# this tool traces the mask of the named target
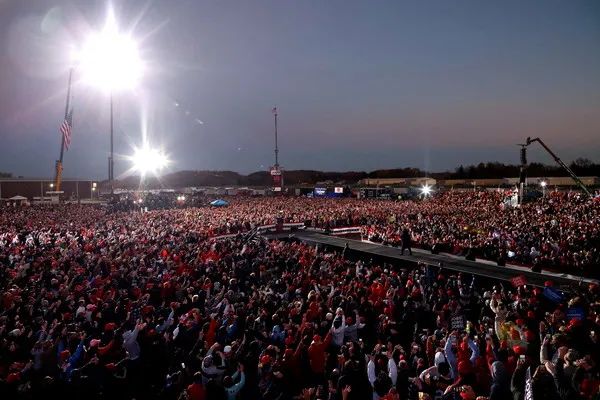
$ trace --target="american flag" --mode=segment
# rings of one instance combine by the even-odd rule
[[[73,111],[71,108],[71,110],[67,115],[60,128],[60,131],[63,136],[64,140],[65,147],[68,151],[70,145],[72,129],[72,117]]]
[[[273,107],[272,110],[273,114],[277,115],[277,107]]]

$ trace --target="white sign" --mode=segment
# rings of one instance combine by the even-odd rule
[[[464,321],[462,316],[455,316],[451,318],[451,328],[454,329],[460,330],[464,329],[465,325],[464,326]]]

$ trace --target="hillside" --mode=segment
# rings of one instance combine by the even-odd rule
[[[493,162],[457,167],[454,171],[436,172],[428,172],[415,168],[382,169],[369,172],[361,171],[332,172],[312,170],[294,170],[284,171],[285,185],[313,185],[318,182],[329,181],[342,184],[353,184],[364,178],[395,178],[429,176],[438,179],[493,178],[516,177],[519,173],[519,166]],[[245,175],[232,171],[203,171],[180,171],[164,175],[159,178],[151,177],[146,179],[145,186],[149,188],[170,187],[174,188],[185,187],[220,186],[270,186],[270,176],[268,171],[258,171]],[[528,166],[528,176],[567,176],[566,172],[558,166],[533,163]],[[578,159],[570,165],[574,172],[581,176],[600,176],[600,165],[585,159]],[[140,181],[139,176],[131,176],[117,183],[117,187],[133,188],[137,187]]]

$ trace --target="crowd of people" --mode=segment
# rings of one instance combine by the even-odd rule
[[[398,202],[389,208],[391,215],[383,216],[374,223],[364,227],[364,235],[371,240],[391,244],[401,244],[401,231],[410,226],[414,243],[419,247],[463,255],[471,252],[473,256],[494,260],[502,259],[543,269],[552,269],[576,275],[584,274],[597,276],[596,266],[600,264],[600,200],[587,198],[578,193],[565,193],[551,192],[545,197],[515,208],[505,207],[502,201],[506,194],[500,192],[481,191],[477,192],[446,192],[421,202]]]
[[[491,244],[525,262],[559,259],[568,264],[575,260],[587,267],[598,258],[598,203],[560,194],[515,210],[502,210],[496,193],[445,193],[420,202],[363,201],[352,199],[248,198],[232,199],[226,208],[178,208],[141,212],[80,205],[40,206],[0,209],[0,394],[7,399],[53,398],[128,399],[276,399],[331,400],[478,399],[584,399],[599,398],[600,288],[594,284],[577,286],[556,298],[539,288],[502,283],[426,266],[394,265],[290,241],[249,240],[242,233],[280,218],[314,227],[361,226],[369,238],[395,244],[408,229],[416,245],[483,248]]]
[[[174,212],[182,218],[191,217],[194,221],[192,229],[210,236],[247,230],[251,227],[271,224],[278,216],[286,222],[300,222],[307,226],[329,229],[338,227],[357,226],[362,228],[363,238],[392,245],[402,245],[402,231],[409,229],[412,243],[417,247],[460,255],[465,255],[526,265],[539,269],[550,269],[577,275],[598,276],[595,266],[600,264],[600,200],[587,198],[577,193],[550,192],[545,197],[514,208],[504,206],[505,193],[496,191],[460,192],[439,193],[424,200],[403,201],[343,199],[312,199],[293,197],[265,198],[232,198],[230,208],[217,212],[201,208],[189,210],[182,203],[176,204],[180,210]]]
[[[292,197],[232,199],[232,204],[223,217],[224,223],[219,223],[221,215],[207,227],[200,229],[209,231],[209,235],[236,232],[255,225],[269,225],[279,216],[286,222],[301,222],[308,227],[331,228],[353,226],[361,226],[364,239],[392,245],[402,245],[402,231],[410,229],[412,243],[418,247],[460,255],[470,254],[474,257],[516,263],[539,269],[549,269],[579,275],[598,276],[595,266],[600,264],[600,200],[587,198],[575,192],[569,193],[550,192],[544,197],[515,208],[505,206],[506,193],[497,191],[461,192],[441,192],[424,200],[401,201],[342,199],[312,199]],[[201,219],[206,220],[215,214],[211,213]]]

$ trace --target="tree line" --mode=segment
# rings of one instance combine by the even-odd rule
[[[369,172],[361,171],[332,172],[312,170],[294,170],[284,171],[284,181],[286,185],[311,185],[321,182],[329,182],[345,184],[353,184],[364,178],[410,178],[427,176],[437,179],[486,179],[515,177],[519,175],[519,165],[496,162],[487,162],[470,165],[460,165],[453,171],[433,172],[411,167],[391,169],[382,169]],[[268,171],[258,171],[245,176],[233,171],[180,171],[163,176],[159,179],[153,178],[148,178],[144,185],[149,188],[168,187],[211,186],[270,186],[271,178]],[[527,165],[527,175],[533,177],[545,177],[568,176],[567,172],[558,165],[550,165],[539,163],[532,163]],[[600,165],[585,158],[578,158],[568,166],[579,176],[600,176]],[[131,176],[121,181],[122,186],[135,188],[139,186],[139,177]],[[0,178],[10,178],[13,174],[5,172],[0,172]]]

